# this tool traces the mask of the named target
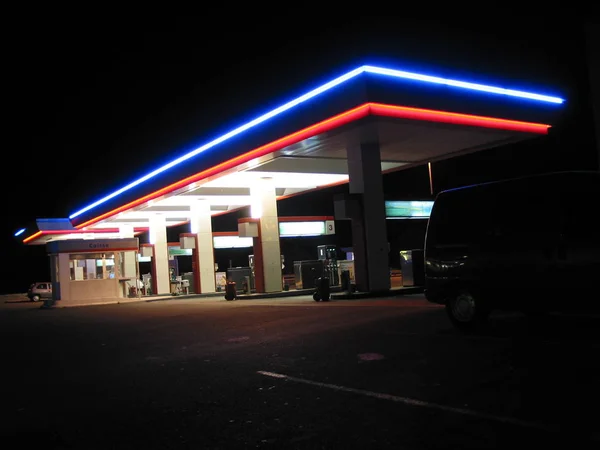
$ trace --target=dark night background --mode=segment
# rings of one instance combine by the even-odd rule
[[[560,169],[598,169],[598,151],[595,141],[588,67],[590,46],[584,29],[598,26],[596,20],[567,15],[540,19],[498,18],[497,22],[441,21],[362,16],[284,19],[273,17],[234,23],[212,23],[210,16],[186,16],[152,20],[98,19],[93,22],[62,19],[30,19],[19,22],[20,38],[4,52],[5,133],[1,182],[4,198],[2,228],[2,270],[0,292],[24,292],[31,282],[49,278],[44,247],[27,247],[12,235],[38,217],[67,217],[69,213],[205,141],[345,71],[365,63],[386,64],[405,69],[559,95],[567,99],[562,118],[549,135],[516,145],[493,149],[433,164],[434,191],[481,181]],[[391,199],[431,199],[426,165],[384,176],[386,196]],[[332,194],[344,186],[279,202],[279,215],[333,214]],[[424,231],[423,222],[394,221],[388,225],[392,250],[418,247]],[[315,241],[298,243],[298,259],[316,258]],[[235,231],[235,217],[222,216],[214,221],[214,231]],[[346,227],[338,222],[337,245],[349,245]],[[217,253],[217,260],[230,257]]]

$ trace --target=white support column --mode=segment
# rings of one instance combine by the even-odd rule
[[[129,283],[133,286],[137,286],[136,280],[138,276],[137,261],[137,256],[136,252],[127,251],[123,253],[123,272],[120,276],[126,277],[130,277],[135,278]],[[135,237],[134,233],[134,229],[133,225],[119,225],[119,232],[120,238],[131,238]]]
[[[198,293],[211,293],[216,291],[215,282],[214,256],[211,213],[209,201],[204,200],[200,200],[190,205],[190,232],[196,234],[196,242],[197,248],[195,253],[196,259],[195,263],[199,274],[199,279],[200,289],[196,288]]]
[[[137,259],[137,253],[133,251],[124,251],[123,254],[123,270],[122,277],[130,277],[134,279],[129,283],[133,286],[137,286],[135,280],[138,276]]]
[[[260,218],[260,230],[259,234],[262,251],[262,256],[264,283],[264,292],[278,292],[282,291],[282,278],[281,257],[278,216],[277,211],[276,192],[274,182],[272,178],[261,178],[254,183],[250,188],[251,200],[251,214],[253,218]]]
[[[153,264],[155,265],[156,281],[157,290],[156,294],[165,295],[170,294],[170,283],[168,259],[166,220],[164,216],[156,215],[149,222],[149,242],[154,245]]]

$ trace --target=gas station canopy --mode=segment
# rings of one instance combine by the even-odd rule
[[[71,214],[68,219],[38,221],[38,230],[25,230],[23,243],[45,245],[48,241],[78,238],[117,238],[122,226],[132,227],[136,234],[146,231],[153,216],[162,215],[169,227],[188,222],[193,204],[199,200],[208,201],[212,215],[223,214],[251,204],[250,187],[260,178],[273,178],[278,200],[317,189],[348,182],[347,147],[360,142],[378,142],[381,155],[381,171],[385,173],[514,142],[545,134],[557,118],[564,100],[560,97],[508,88],[486,83],[476,83],[376,66],[361,66],[305,93],[280,106],[234,128],[226,134],[209,139],[207,143],[142,176]]]

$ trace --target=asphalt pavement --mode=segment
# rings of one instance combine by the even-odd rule
[[[466,336],[452,328],[441,306],[429,304],[420,293],[401,297],[314,302],[311,296],[235,301],[219,298],[170,300],[112,305],[43,309],[19,295],[0,297],[1,399],[0,441],[4,448],[83,449],[459,449],[534,447],[600,448],[600,434],[596,406],[600,400],[598,352],[600,348],[600,317],[550,316],[532,322],[517,314],[495,314],[488,329]]]

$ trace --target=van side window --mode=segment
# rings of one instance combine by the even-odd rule
[[[583,231],[585,236],[597,236],[600,231],[600,176],[595,178],[582,182],[580,186],[569,186],[565,196],[564,202],[568,211],[567,232],[578,234],[576,233]]]
[[[494,195],[492,213],[488,225],[490,229],[489,234],[499,238],[514,239],[513,243],[548,239],[552,235],[557,235],[563,224],[562,213],[559,208],[561,201],[541,187],[515,184],[514,188],[499,191]]]
[[[597,182],[595,186],[591,186],[584,191],[578,192],[569,192],[569,198],[564,198],[567,215],[564,231],[564,237],[569,242],[579,242],[578,246],[585,247],[589,250],[600,251],[600,187]]]

